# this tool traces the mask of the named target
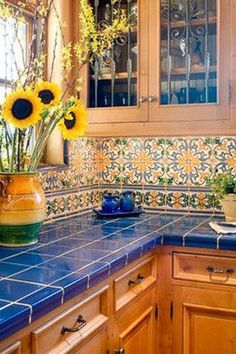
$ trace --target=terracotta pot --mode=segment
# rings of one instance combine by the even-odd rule
[[[43,220],[45,219],[46,203],[44,192],[38,180],[38,177],[36,173],[26,174],[0,174],[0,245],[7,246],[23,246],[37,243],[40,230]]]
[[[222,200],[221,203],[225,216],[227,222],[236,222],[236,194],[226,194]]]

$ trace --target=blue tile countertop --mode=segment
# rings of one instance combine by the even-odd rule
[[[138,217],[117,219],[96,219],[92,213],[44,225],[38,244],[25,248],[6,248],[0,247],[0,341],[23,328],[33,321],[59,306],[66,301],[88,289],[118,270],[160,245],[166,245],[209,248],[213,249],[236,250],[236,236],[219,236],[209,228],[209,221],[216,221],[220,218],[201,216],[195,216],[183,214],[144,214]]]

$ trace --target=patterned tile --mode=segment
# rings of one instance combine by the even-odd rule
[[[126,138],[82,138],[69,143],[69,167],[64,169],[43,171],[39,177],[47,196],[47,212],[48,218],[62,217],[72,213],[75,213],[99,206],[104,192],[120,193],[122,188],[135,190],[137,203],[154,210],[166,209],[200,211],[211,211],[215,209],[212,205],[212,195],[206,184],[206,180],[212,177],[214,173],[229,170],[236,175],[236,138],[228,136],[222,137],[201,137],[152,137],[142,138],[138,137]]]
[[[223,172],[229,170],[236,176],[236,137],[217,137],[216,139],[215,137],[214,152],[214,157],[216,162],[215,171],[218,172]]]
[[[212,177],[214,168],[213,167],[213,149],[214,147],[212,138],[202,137],[198,137],[190,139],[189,146],[189,160],[188,162],[189,170],[190,186],[206,186],[206,180]]]
[[[189,165],[189,161],[192,157],[192,153],[189,150],[189,145],[188,139],[184,138],[170,138],[166,140],[166,153],[167,163],[166,170],[167,178],[175,185],[186,185],[189,180],[189,171],[190,173]]]

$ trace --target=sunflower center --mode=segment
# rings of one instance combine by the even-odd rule
[[[76,121],[76,117],[74,113],[75,112],[70,112],[70,114],[72,118],[71,120],[65,119],[64,123],[67,129],[72,129],[75,125]]]
[[[14,103],[11,110],[14,117],[19,120],[23,120],[29,118],[33,111],[33,106],[31,102],[29,100],[25,99],[17,99]]]
[[[41,90],[38,94],[39,98],[40,98],[42,103],[45,104],[51,104],[49,103],[55,99],[53,98],[55,98],[53,93],[49,90],[44,89],[46,90]]]

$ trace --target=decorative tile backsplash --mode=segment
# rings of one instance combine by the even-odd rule
[[[41,178],[48,200],[48,217],[62,216],[96,207],[100,204],[102,195],[107,190],[114,192],[129,188],[136,192],[136,200],[146,208],[155,210],[159,209],[193,211],[200,212],[205,211],[209,212],[215,210],[211,203],[212,199],[211,192],[205,181],[212,177],[214,173],[229,170],[236,175],[236,137],[150,137],[146,138],[135,137],[131,138],[83,138],[69,144],[69,168],[57,171],[53,170],[42,174]]]

